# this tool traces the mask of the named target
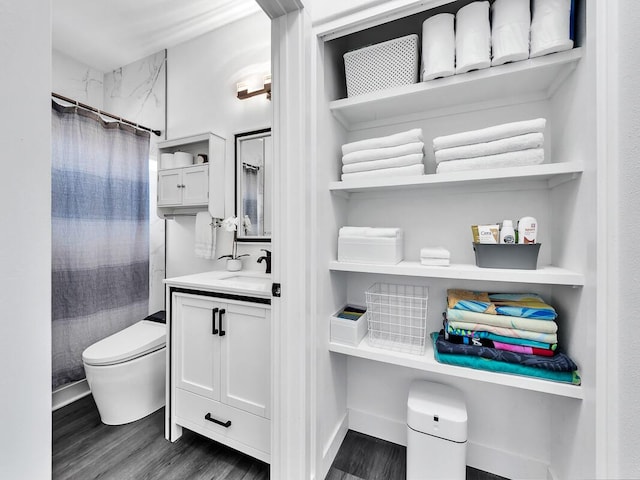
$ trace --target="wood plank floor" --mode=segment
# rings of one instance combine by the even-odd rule
[[[269,479],[269,465],[185,429],[182,438],[173,444],[164,439],[164,408],[134,423],[120,426],[108,426],[101,423],[93,398],[89,396],[53,412],[53,480],[198,480],[202,479],[231,480],[254,480]],[[356,432],[349,431],[325,480],[404,480],[406,448],[401,446]],[[500,480],[500,477],[467,467],[467,480]]]

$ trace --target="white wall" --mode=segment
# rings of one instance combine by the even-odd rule
[[[52,56],[52,91],[95,107],[100,109],[104,109],[103,105],[104,97],[103,79],[104,73],[77,61],[61,52],[53,49]]]
[[[50,479],[51,419],[51,300],[50,176],[51,120],[49,93],[51,84],[50,0],[37,0],[26,2],[0,0],[0,56],[3,72],[0,82],[3,93],[3,111],[8,113],[0,117],[0,150],[3,155],[3,186],[0,190],[0,200],[4,206],[1,217],[3,233],[0,237],[0,341],[0,392],[0,410],[2,414],[2,436],[0,440],[0,479]]]
[[[263,95],[244,100],[236,99],[236,83],[246,79],[254,79],[270,72],[270,21],[262,11],[246,18],[168,50],[167,71],[168,100],[167,127],[168,138],[177,138],[209,131],[226,138],[225,197],[225,216],[234,214],[234,134],[271,126],[271,102]],[[194,255],[194,233],[195,219],[191,217],[178,217],[167,221],[167,277],[225,268],[224,261],[198,259]],[[243,261],[244,269],[262,271],[265,265],[256,263],[260,248],[270,248],[270,244],[239,244],[239,253],[251,253]],[[217,256],[231,253],[231,234],[218,229]]]
[[[635,0],[620,0],[619,5],[619,86],[620,90],[618,123],[620,128],[619,137],[620,168],[619,185],[620,230],[618,234],[620,239],[619,252],[620,257],[619,274],[620,292],[616,295],[621,312],[640,312],[640,297],[637,292],[640,281],[640,252],[637,245],[640,233],[640,133],[640,95],[637,82],[640,74],[640,38],[637,27],[640,17],[640,3]],[[638,449],[640,426],[640,358],[640,348],[637,336],[628,334],[637,330],[637,317],[632,314],[613,320],[618,322],[618,371],[619,401],[616,413],[619,432],[619,457],[617,461],[619,469],[618,478],[640,478],[640,453]]]

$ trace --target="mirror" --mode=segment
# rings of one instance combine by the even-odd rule
[[[272,219],[271,197],[272,193],[272,147],[271,128],[235,134],[235,183],[236,187],[235,214],[240,218],[249,217],[251,226],[238,232],[237,241],[254,242],[269,242],[271,237]]]

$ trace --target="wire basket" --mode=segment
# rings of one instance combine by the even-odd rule
[[[427,331],[426,326],[427,317],[428,287],[376,283],[365,292],[369,337],[369,343],[373,346],[392,350],[421,355],[425,352]]]
[[[344,54],[345,70],[347,89],[347,96],[351,97],[400,85],[411,84],[418,82],[418,35],[412,34],[352,51]]]

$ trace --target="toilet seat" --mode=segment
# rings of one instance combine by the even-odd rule
[[[99,366],[113,365],[129,361],[165,347],[166,341],[166,325],[146,320],[142,320],[118,332],[97,342],[85,349],[82,355],[83,362],[88,365]]]

